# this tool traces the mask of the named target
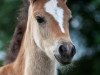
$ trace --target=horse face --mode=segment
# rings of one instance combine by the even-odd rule
[[[71,41],[69,33],[69,28],[68,28],[70,17],[71,19],[71,12],[66,5],[67,4],[63,1],[65,0],[30,0],[29,15],[30,16],[29,19],[30,22],[29,22],[31,26],[32,33],[32,37],[34,41],[37,46],[38,47],[44,52],[45,52],[48,57],[52,60],[57,60],[59,62],[63,64],[66,64],[70,62],[75,53],[75,48]]]

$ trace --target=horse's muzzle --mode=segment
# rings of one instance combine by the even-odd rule
[[[71,60],[75,54],[76,52],[75,46],[71,43],[67,43],[66,42],[62,43],[59,47],[59,50],[58,48],[59,54],[57,55],[55,55],[55,57],[57,60],[59,62],[64,65],[68,64],[72,61]]]

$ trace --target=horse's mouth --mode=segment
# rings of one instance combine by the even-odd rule
[[[56,60],[61,64],[64,65],[70,64],[71,63],[71,59],[66,59],[59,56],[55,55]]]

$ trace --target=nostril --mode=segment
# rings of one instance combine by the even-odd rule
[[[76,51],[76,49],[74,45],[72,44],[66,43],[68,44],[64,43],[63,44],[59,46],[59,53],[61,57],[69,59],[73,57],[75,55]]]
[[[59,48],[59,53],[62,55],[67,52],[67,48],[63,45],[62,44]]]
[[[74,45],[73,46],[71,50],[71,56],[73,57],[75,55],[76,51],[76,49]]]

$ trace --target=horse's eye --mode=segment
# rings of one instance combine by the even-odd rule
[[[45,22],[45,21],[44,17],[38,16],[37,15],[36,19],[39,24],[44,24]]]

